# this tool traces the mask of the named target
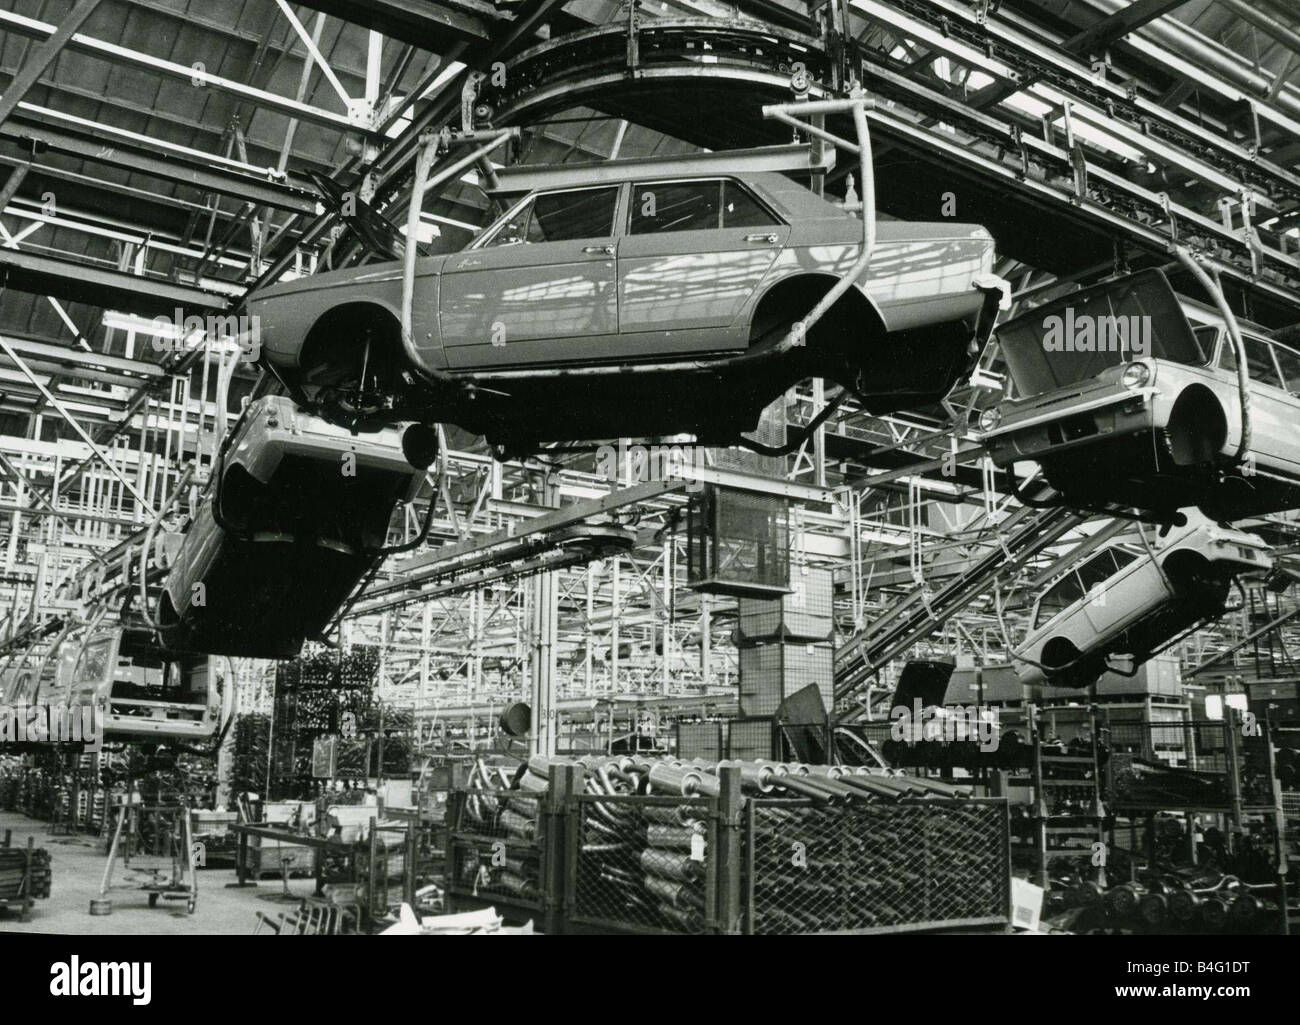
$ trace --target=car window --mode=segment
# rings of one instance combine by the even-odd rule
[[[1206,325],[1193,329],[1193,335],[1203,352],[1212,355],[1220,331],[1219,327],[1214,325]]]
[[[1116,563],[1116,570],[1122,569],[1137,560],[1141,554],[1122,547],[1111,548],[1112,555]]]
[[[1261,340],[1246,336],[1244,339],[1248,363],[1249,374],[1252,381],[1256,381],[1281,388],[1281,378],[1273,358],[1271,345]]]
[[[483,249],[522,243],[539,243],[612,237],[619,186],[540,194],[515,211],[483,245]]]
[[[543,194],[535,198],[526,236],[527,242],[534,243],[613,237],[614,232],[614,220],[619,188],[615,186],[601,188]]]
[[[1080,565],[1076,571],[1081,580],[1085,592],[1089,592],[1115,574],[1117,568],[1114,553],[1109,549],[1104,549]]]
[[[1273,359],[1272,347],[1268,342],[1249,336],[1243,336],[1247,354],[1249,375],[1252,381],[1278,387],[1282,386],[1281,378]],[[1219,364],[1221,369],[1235,371],[1237,367],[1235,348],[1229,338],[1225,337]]]
[[[640,183],[634,186],[632,196],[630,230],[632,235],[695,230],[717,229],[720,224],[722,182],[718,180],[695,182]]]
[[[634,235],[725,228],[765,227],[780,224],[745,187],[734,181],[717,179],[693,182],[657,182],[639,183],[633,187],[629,232]]]
[[[1035,629],[1082,597],[1084,590],[1076,573],[1071,572],[1047,590],[1040,600],[1034,623]]]
[[[1300,393],[1300,355],[1294,351],[1278,344],[1274,343],[1272,347],[1279,367],[1286,390],[1292,393]]]
[[[780,223],[772,214],[765,209],[749,191],[738,183],[733,181],[725,181],[723,189],[722,228],[742,228],[774,226]]]

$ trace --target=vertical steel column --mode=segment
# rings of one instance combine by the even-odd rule
[[[556,691],[557,574],[553,571],[538,573],[534,580],[533,642],[530,660],[532,664],[532,710],[530,754],[555,755]],[[547,506],[555,505],[556,487],[549,474],[542,484],[542,503]]]

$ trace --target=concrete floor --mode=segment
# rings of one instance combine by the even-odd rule
[[[50,854],[52,865],[52,897],[36,901],[28,922],[20,922],[15,911],[0,910],[0,933],[38,933],[72,935],[110,935],[251,934],[257,923],[256,914],[259,910],[273,917],[293,906],[269,899],[283,891],[281,879],[266,876],[257,887],[226,888],[236,880],[234,868],[213,867],[198,870],[199,899],[193,916],[186,914],[184,902],[161,903],[151,910],[145,893],[124,880],[120,862],[115,871],[111,894],[113,913],[99,918],[89,914],[90,899],[97,898],[106,860],[98,838],[84,835],[52,835],[46,822],[13,813],[0,812],[0,843],[6,830],[12,830],[13,846],[25,846],[29,835]],[[290,891],[301,898],[314,892],[314,879],[291,879]]]

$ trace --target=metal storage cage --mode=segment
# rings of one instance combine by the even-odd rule
[[[768,643],[740,649],[740,712],[745,716],[773,715],[785,698],[811,684],[816,686],[827,709],[833,706],[833,647],[829,644],[805,643]]]
[[[792,572],[789,579],[789,593],[777,599],[744,598],[739,599],[739,637],[742,643],[775,640],[830,641],[834,633],[832,572],[828,569],[819,567],[801,567]]]
[[[777,597],[788,592],[789,566],[788,501],[778,497],[706,485],[690,504],[688,515],[688,583],[691,588],[701,592],[739,597]]]

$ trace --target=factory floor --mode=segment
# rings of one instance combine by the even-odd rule
[[[156,908],[148,908],[148,895],[125,880],[119,859],[110,896],[114,907],[111,915],[99,917],[89,915],[90,899],[97,898],[106,861],[98,838],[89,835],[52,835],[48,823],[14,813],[0,812],[0,843],[7,829],[12,831],[12,846],[25,848],[29,836],[49,852],[52,865],[52,894],[49,899],[37,900],[27,922],[19,921],[17,910],[0,910],[0,933],[30,933],[96,935],[251,934],[257,923],[256,912],[261,911],[274,918],[292,905],[273,899],[284,889],[281,879],[267,876],[256,887],[226,888],[237,880],[233,866],[198,869],[199,897],[194,915],[187,915],[184,902],[160,902]],[[289,890],[299,898],[314,892],[314,879],[290,879]]]

